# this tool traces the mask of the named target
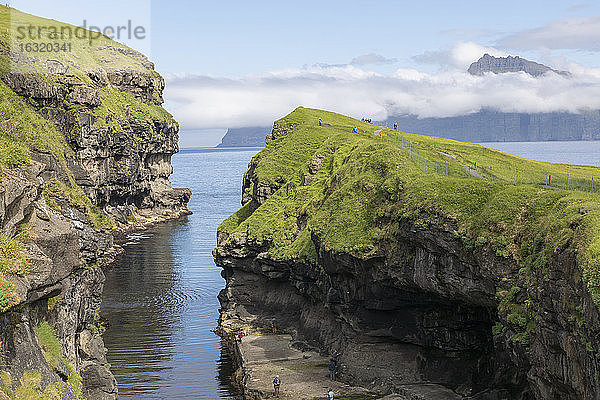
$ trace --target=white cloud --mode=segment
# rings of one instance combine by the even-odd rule
[[[462,115],[488,108],[506,112],[547,112],[560,111],[577,112],[584,109],[600,109],[600,71],[572,64],[568,66],[572,74],[570,79],[550,73],[536,79],[524,73],[491,74],[481,77],[471,76],[462,69],[447,70],[436,74],[429,74],[410,69],[400,69],[390,76],[380,74],[353,66],[314,66],[231,79],[192,75],[168,76],[165,94],[169,108],[185,129],[223,128],[249,126],[267,126],[300,105],[331,110],[356,117],[368,116],[378,120],[400,114],[413,114],[423,117],[441,117]],[[468,43],[457,45],[452,51],[451,58],[456,65],[468,66],[469,62],[480,57],[487,49]]]
[[[429,51],[413,57],[414,60],[420,63],[429,64],[434,64],[456,68],[463,70],[467,69],[471,63],[479,59],[483,54],[487,53],[493,56],[500,57],[504,57],[508,55],[506,52],[490,47],[482,46],[473,42],[459,42],[454,45],[452,49],[448,51]]]
[[[498,46],[506,48],[525,50],[564,49],[570,49],[600,51],[600,16],[594,16],[590,17],[578,17],[568,18],[553,22],[541,27],[519,32],[506,36],[498,41]]]

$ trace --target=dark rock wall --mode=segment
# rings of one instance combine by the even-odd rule
[[[2,342],[2,369],[10,374],[13,380],[13,387],[18,387],[20,377],[28,370],[42,373],[42,386],[58,383],[65,387],[69,373],[64,366],[53,369],[45,359],[35,332],[35,327],[44,320],[51,324],[62,347],[62,353],[68,362],[82,374],[87,399],[116,399],[116,383],[109,369],[102,340],[97,323],[97,313],[100,305],[104,275],[100,266],[111,260],[114,254],[112,234],[95,231],[83,211],[69,204],[68,199],[56,199],[60,209],[48,207],[43,195],[43,176],[56,176],[56,172],[35,161],[33,165],[3,173],[3,183],[0,187],[0,215],[4,216],[0,224],[0,231],[7,235],[13,234],[17,226],[28,226],[30,238],[24,249],[31,269],[28,273],[11,279],[16,285],[19,302],[7,312],[0,315],[0,338]],[[52,298],[56,302],[48,306],[48,300]]]
[[[175,121],[155,118],[152,122],[141,121],[127,111],[127,118],[122,121],[115,118],[113,126],[99,125],[93,111],[102,104],[100,92],[104,87],[131,94],[142,103],[158,106],[162,104],[163,79],[155,74],[124,70],[110,71],[99,70],[87,73],[93,83],[84,85],[81,80],[67,74],[52,75],[52,79],[43,79],[39,75],[11,73],[3,77],[3,81],[16,93],[36,105],[42,115],[54,123],[68,140],[76,155],[76,164],[72,169],[76,180],[94,203],[122,223],[135,214],[146,210],[156,214],[158,210],[173,213],[184,208],[190,194],[186,190],[172,189],[168,178],[172,172],[171,156],[178,151],[178,126]],[[127,110],[127,104],[116,105]]]
[[[560,113],[538,113],[534,114],[520,113],[505,113],[488,110],[484,110],[470,115],[442,118],[424,118],[420,119],[413,115],[393,117],[384,122],[391,126],[396,122],[400,131],[447,138],[463,141],[480,142],[527,141],[589,140],[600,140],[600,111],[592,111],[580,114]]]

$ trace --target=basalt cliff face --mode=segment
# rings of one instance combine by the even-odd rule
[[[145,56],[102,36],[93,46],[73,44],[72,53],[57,55],[20,53],[3,34],[0,41],[0,90],[0,374],[0,398],[26,398],[117,399],[117,386],[105,356],[106,352],[102,339],[103,328],[99,311],[104,280],[103,268],[120,252],[114,237],[123,232],[188,214],[187,203],[191,194],[189,190],[172,188],[168,178],[172,171],[171,156],[178,151],[178,125],[161,106],[164,82]],[[1,6],[0,25],[7,33],[18,24],[52,26],[60,23],[41,19]]]
[[[242,329],[266,329],[275,317],[280,328],[291,333],[300,348],[316,347],[327,354],[336,349],[341,350],[340,380],[385,394],[396,393],[401,399],[429,398],[421,388],[436,385],[449,389],[440,399],[597,399],[600,395],[599,373],[600,317],[582,273],[582,262],[568,240],[546,248],[546,232],[518,232],[508,240],[506,249],[519,247],[517,258],[471,237],[460,216],[426,208],[425,201],[409,206],[410,188],[426,176],[413,175],[411,179],[389,180],[414,167],[383,144],[373,145],[369,140],[335,136],[345,122],[349,133],[357,121],[332,122],[333,130],[313,128],[315,118],[332,119],[331,115],[321,111],[300,109],[276,123],[280,133],[250,164],[244,180],[242,209],[225,221],[219,230],[215,259],[228,283],[219,296],[222,305],[220,327],[224,334]],[[286,160],[291,146],[306,146],[305,130],[322,143],[301,150],[306,156],[297,155],[297,164],[274,175],[267,172],[279,160]],[[507,235],[507,221],[488,218],[485,226],[497,237]],[[516,208],[521,226],[535,214],[533,206],[525,204]],[[374,245],[366,252],[351,244],[356,234]],[[476,205],[470,204],[468,216],[480,215]],[[578,218],[574,217],[568,230],[577,230]],[[580,217],[588,211],[583,208],[573,212]],[[472,186],[463,196],[476,196]],[[489,201],[505,201],[496,194]],[[454,181],[453,190],[464,182]],[[441,185],[437,180],[425,185]],[[371,210],[365,220],[363,210]]]

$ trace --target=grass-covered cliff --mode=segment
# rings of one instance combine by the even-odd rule
[[[397,132],[333,113],[300,107],[275,123],[266,148],[255,155],[244,177],[242,208],[222,223],[214,259],[224,268],[228,287],[222,294],[222,327],[230,318],[248,320],[247,313],[259,315],[257,321],[275,316],[323,347],[342,346],[347,353],[348,380],[368,381],[370,374],[384,385],[423,380],[441,383],[453,390],[461,390],[458,382],[472,382],[469,390],[503,393],[511,398],[527,393],[535,398],[595,398],[600,344],[598,309],[600,302],[600,198],[596,185],[592,192],[592,177],[598,178],[599,168],[544,163],[521,158],[475,144]],[[421,366],[411,367],[416,376],[408,378],[404,366],[416,360],[404,347],[417,345]],[[396,357],[376,374],[369,358]],[[381,345],[379,356],[358,348]]]
[[[113,241],[114,233],[186,215],[190,190],[172,188],[168,177],[172,174],[171,156],[178,151],[178,124],[162,106],[164,81],[145,56],[102,35],[56,21],[32,16],[6,6],[0,8],[0,397],[36,399],[114,399],[117,395],[116,383],[106,359],[99,314],[104,278],[102,267],[113,259],[118,250]],[[60,43],[51,50],[37,51],[46,43]]]
[[[260,243],[268,241],[270,253],[279,258],[300,258],[315,263],[317,251],[347,252],[362,257],[375,253],[392,237],[403,219],[413,219],[426,226],[430,219],[441,218],[457,222],[457,233],[469,246],[492,247],[497,254],[514,260],[520,268],[543,268],[554,249],[569,247],[576,253],[587,283],[596,300],[600,303],[600,195],[594,193],[529,184],[516,184],[515,175],[518,167],[521,182],[545,182],[548,172],[557,179],[565,179],[566,174],[600,178],[600,169],[595,167],[559,165],[528,160],[475,144],[395,132],[333,113],[301,107],[275,123],[288,131],[255,156],[247,190],[253,192],[264,186],[275,192],[259,207],[250,200],[220,226],[219,231],[228,234],[231,241],[241,234]],[[414,143],[412,151],[438,163],[439,173],[422,171],[410,157],[409,151],[391,142],[395,133],[397,144],[403,138]],[[481,173],[492,164],[495,181],[472,177],[463,165],[478,166]],[[374,131],[390,136],[382,142]],[[319,248],[311,239],[311,234],[319,237]],[[359,134],[351,133],[354,126],[358,126]],[[318,118],[323,119],[323,126],[318,126]]]

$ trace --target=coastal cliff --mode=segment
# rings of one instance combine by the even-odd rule
[[[402,140],[410,140],[414,151],[429,159],[429,170],[418,166],[403,147],[377,140],[381,128],[332,113],[300,107],[276,123],[268,145],[252,159],[244,178],[242,208],[221,224],[214,256],[227,282],[219,297],[222,306],[219,328],[224,337],[241,330],[265,332],[275,317],[280,330],[292,335],[296,348],[319,349],[324,355],[340,349],[339,377],[343,382],[364,387],[381,395],[397,393],[398,398],[428,398],[425,391],[438,386],[438,399],[595,399],[599,397],[600,335],[598,252],[599,194],[561,190],[538,185],[515,184],[500,171],[494,182],[472,177],[464,166],[491,159],[533,174],[548,168],[573,168],[529,161],[477,145],[404,133]],[[431,161],[447,165],[448,174],[432,173]],[[581,173],[598,174],[596,167],[573,167]],[[238,371],[242,391],[251,378]],[[360,134],[350,133],[356,125]]]
[[[168,178],[172,172],[171,156],[177,152],[178,124],[161,106],[164,82],[144,55],[102,36],[89,41],[74,41],[68,51],[57,53],[38,53],[19,51],[12,36],[20,26],[74,28],[69,25],[39,18],[0,5],[0,234],[0,398],[23,398],[116,399],[116,383],[106,359],[102,336],[103,328],[99,314],[104,278],[102,270],[121,251],[114,238],[123,232],[188,214],[187,203],[191,194],[189,190],[172,188]]]
[[[231,128],[227,130],[218,147],[264,147],[266,134],[270,131],[270,127],[247,127],[243,128]]]

